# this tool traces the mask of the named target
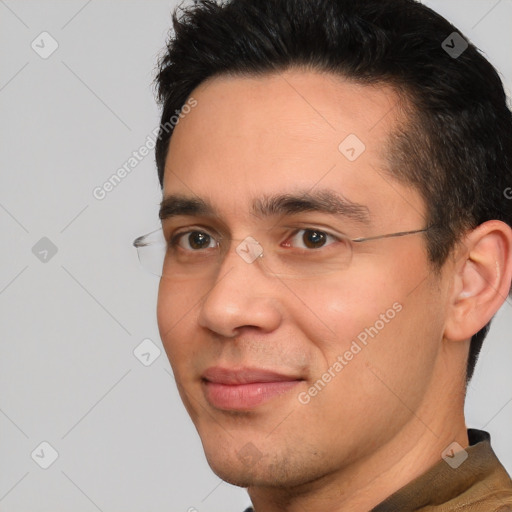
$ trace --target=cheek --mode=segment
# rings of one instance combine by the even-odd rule
[[[293,305],[293,311],[290,311],[293,321],[304,334],[324,355],[325,363],[333,364],[331,360],[348,349],[352,341],[359,337],[364,340],[365,336],[365,329],[373,326],[377,322],[378,331],[383,330],[382,321],[379,315],[385,315],[385,320],[390,321],[396,317],[396,310],[392,307],[400,296],[399,292],[379,276],[366,271],[364,279],[355,273],[324,282],[301,293],[298,289],[295,294],[296,300],[290,300],[289,305]]]
[[[180,307],[178,302],[172,291],[172,286],[163,279],[161,279],[158,290],[157,309],[157,321],[161,339],[164,344],[165,345],[170,334],[172,334],[172,327],[176,322],[176,308]]]
[[[157,305],[157,321],[161,340],[166,352],[174,372],[179,371],[182,362],[187,360],[190,356],[190,352],[194,350],[193,343],[193,333],[194,327],[191,322],[194,311],[194,304],[196,304],[198,299],[193,297],[191,293],[185,293],[185,287],[176,285],[176,284],[162,278],[159,285]],[[182,342],[187,339],[187,343]]]
[[[300,327],[315,347],[314,370],[309,385],[314,386],[318,379],[329,379],[329,383],[315,395],[304,414],[313,413],[323,417],[326,424],[341,424],[345,426],[344,435],[371,439],[375,434],[375,426],[381,424],[397,430],[410,416],[410,410],[403,403],[414,409],[418,407],[429,384],[436,360],[439,345],[436,341],[442,332],[442,321],[437,319],[439,306],[425,309],[425,304],[435,304],[435,290],[425,281],[410,293],[419,281],[415,275],[397,271],[396,280],[391,274],[384,277],[369,275],[359,283],[372,283],[356,285],[357,280],[343,283],[352,287],[340,291],[340,285],[327,287],[308,297],[308,301],[315,304],[322,322],[316,321],[316,325],[322,325],[325,336],[319,335],[320,331],[312,328],[311,315],[302,317]],[[330,370],[334,376],[325,374]]]
[[[432,351],[424,356],[431,359],[435,347],[424,347],[424,340],[435,338],[442,331],[439,310],[434,289],[430,284],[433,280],[421,250],[407,256],[408,262],[390,261],[382,268],[366,263],[358,273],[357,267],[341,278],[313,287],[306,293],[296,293],[300,301],[294,301],[293,320],[308,340],[313,343],[320,358],[317,371],[332,365],[338,356],[351,349],[358,354],[354,359],[358,359],[361,363],[371,357],[377,361],[382,358],[382,363],[393,366],[401,353],[406,358],[419,358],[423,351]],[[390,354],[394,354],[395,362],[389,360]],[[372,345],[372,350],[367,349]]]

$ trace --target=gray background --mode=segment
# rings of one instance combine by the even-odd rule
[[[170,23],[171,1],[28,1],[0,0],[0,130],[1,152],[0,224],[2,251],[0,257],[0,508],[1,512],[188,511],[241,511],[248,502],[246,492],[222,482],[207,466],[197,434],[180,401],[158,334],[155,309],[158,280],[140,269],[131,240],[158,227],[157,212],[160,194],[152,153],[146,157],[101,201],[92,195],[146,140],[158,123],[158,112],[150,85],[157,56],[163,46]],[[467,426],[489,430],[495,451],[512,474],[512,383],[511,302],[501,308],[484,347],[466,401]],[[507,88],[511,91],[512,1],[439,1],[426,2],[452,21],[483,50],[501,72]],[[147,338],[158,348],[152,348],[148,367],[135,357],[133,350]],[[40,52],[51,50],[51,40],[40,34],[46,30],[59,46],[46,60],[30,47],[34,40]],[[39,466],[51,462],[51,450],[41,442],[47,441],[59,455],[47,470]],[[39,241],[46,236],[58,251],[53,255],[48,240]]]

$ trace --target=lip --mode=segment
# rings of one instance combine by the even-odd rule
[[[248,410],[263,404],[285,393],[305,379],[299,376],[282,373],[270,370],[254,368],[236,368],[211,367],[202,374],[202,384],[205,397],[209,404],[216,408],[226,410]]]

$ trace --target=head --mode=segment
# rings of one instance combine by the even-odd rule
[[[282,279],[266,272],[258,260],[248,264],[235,250],[235,243],[208,279],[161,279],[159,294],[158,325],[182,398],[202,438],[208,461],[220,476],[240,485],[275,482],[300,485],[305,471],[311,476],[327,470],[325,456],[334,445],[337,455],[328,457],[333,467],[361,459],[394,436],[435,392],[450,386],[461,392],[471,377],[492,317],[510,292],[512,203],[505,192],[512,183],[512,118],[498,73],[471,43],[456,59],[441,44],[457,29],[427,7],[412,0],[233,0],[222,5],[203,0],[173,19],[174,33],[161,60],[156,84],[163,109],[156,158],[162,193],[196,200],[181,203],[180,215],[162,221],[165,234],[200,228],[213,235],[243,241],[248,235],[271,246],[276,226],[314,227],[353,238],[430,228],[423,233],[354,245],[349,270]],[[295,377],[294,386],[260,406],[237,410],[212,404],[211,390],[205,390],[204,371],[211,366],[267,368]],[[341,217],[303,206],[315,198],[329,203],[329,191],[345,200]],[[176,123],[170,121],[192,99],[194,107]],[[388,390],[404,390],[407,409]],[[210,215],[202,203],[209,203],[216,215]]]

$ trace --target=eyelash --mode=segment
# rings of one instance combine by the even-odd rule
[[[188,229],[188,230],[175,233],[170,238],[168,244],[168,248],[175,249],[179,246],[179,242],[183,237],[192,233],[199,233],[206,234],[214,240],[216,240],[215,236],[211,234],[206,230],[202,229]],[[342,242],[341,238],[327,231],[311,226],[306,226],[308,227],[293,228],[294,230],[286,239],[285,241],[295,237],[300,231],[312,231],[321,233],[337,242]],[[301,248],[297,248],[309,252],[312,251],[316,251],[333,244],[326,244],[317,249]],[[183,250],[189,252],[201,252],[202,250],[185,249],[181,248]]]

